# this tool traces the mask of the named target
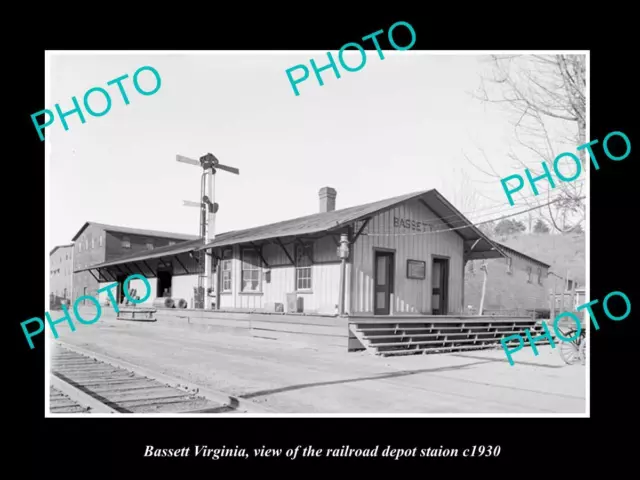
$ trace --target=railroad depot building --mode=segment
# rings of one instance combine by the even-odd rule
[[[421,191],[362,205],[336,210],[336,190],[326,187],[320,190],[320,212],[311,215],[253,228],[217,234],[206,246],[198,237],[186,238],[181,242],[169,245],[169,236],[162,238],[167,242],[148,250],[141,239],[138,247],[124,252],[124,238],[151,238],[150,232],[87,223],[73,238],[77,245],[75,271],[94,279],[89,289],[86,281],[73,287],[75,295],[95,293],[96,287],[122,281],[133,272],[145,276],[151,285],[150,303],[162,296],[185,299],[190,309],[196,306],[196,287],[204,269],[204,255],[212,255],[214,267],[211,295],[207,296],[206,309],[235,312],[274,312],[357,316],[420,315],[465,315],[464,287],[465,265],[470,260],[497,258],[509,263],[514,258],[540,276],[534,286],[544,292],[548,266],[490,240],[436,190]],[[344,263],[338,255],[341,238],[348,240],[348,256]],[[141,280],[134,279],[130,284],[142,296],[146,290]],[[87,246],[93,243],[103,249],[96,254]],[[102,291],[100,301],[106,303],[108,294]],[[340,313],[341,295],[344,307]]]

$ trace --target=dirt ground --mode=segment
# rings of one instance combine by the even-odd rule
[[[367,352],[325,351],[299,343],[287,344],[272,340],[233,335],[187,325],[182,326],[168,325],[160,321],[153,323],[120,321],[105,313],[97,323],[90,325],[78,324],[74,333],[66,325],[58,324],[59,340],[175,377],[263,404],[281,413],[445,413],[486,414],[507,413],[535,414],[556,413],[585,414],[585,366],[563,364],[557,349],[541,345],[538,357],[528,347],[514,354],[515,366],[510,366],[502,349],[464,353],[397,357],[376,357]]]

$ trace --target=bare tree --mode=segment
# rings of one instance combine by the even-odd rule
[[[451,187],[453,192],[452,199],[453,205],[467,217],[473,217],[473,213],[477,211],[479,203],[478,193],[473,184],[469,176],[462,168],[460,171],[456,171],[455,178],[457,179],[457,183]]]
[[[480,89],[474,96],[483,102],[499,104],[507,109],[513,116],[514,136],[520,151],[511,150],[508,154],[522,175],[527,168],[535,178],[544,173],[541,163],[545,162],[553,173],[553,162],[559,153],[568,152],[575,153],[580,158],[583,173],[587,168],[584,151],[576,152],[576,147],[585,143],[586,121],[586,55],[492,55],[489,60],[491,64],[491,75],[482,77]],[[548,203],[552,197],[556,202],[537,212],[559,232],[570,232],[583,222],[585,217],[585,205],[583,197],[584,179],[579,178],[571,182],[561,182],[555,178],[555,188],[550,188],[535,197],[523,187],[517,194],[528,207]],[[483,151],[484,167],[467,157],[470,163],[483,174],[500,179],[516,172],[499,175]],[[571,165],[564,175],[572,176],[575,167]],[[562,161],[558,166],[568,165]],[[569,144],[569,148],[559,149]]]

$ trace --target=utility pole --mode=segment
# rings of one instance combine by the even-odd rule
[[[212,153],[208,153],[200,158],[199,161],[179,155],[176,156],[176,161],[201,167],[203,171],[201,178],[201,202],[194,202],[184,201],[185,206],[199,206],[202,210],[200,225],[200,234],[203,240],[203,245],[207,245],[215,239],[215,216],[220,206],[215,201],[214,176],[217,170],[223,170],[238,175],[240,171],[236,168],[220,164],[217,158]],[[209,292],[211,283],[212,271],[212,258],[213,252],[209,253],[205,249],[205,272],[203,282],[204,309],[207,309]],[[216,301],[216,308],[220,307]]]
[[[482,316],[483,314],[485,295],[486,291],[486,287],[488,272],[486,264],[485,265],[484,260],[480,267],[480,270],[483,271],[484,276],[483,280],[482,291],[479,310],[479,316]]]

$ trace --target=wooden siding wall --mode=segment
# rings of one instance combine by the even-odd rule
[[[152,243],[154,248],[158,248],[168,246],[173,242],[174,244],[186,241],[181,239],[162,237],[145,236],[118,232],[106,232],[106,252],[105,261],[111,261],[123,256],[127,256],[136,253],[148,252],[147,243]],[[122,242],[125,236],[129,239],[130,248],[126,248],[122,246]]]
[[[425,222],[442,230],[442,220],[432,211],[418,201],[405,204],[372,218],[363,233],[380,234],[413,234],[411,235],[360,236],[353,247],[352,260],[351,286],[353,299],[349,305],[348,313],[373,313],[373,305],[374,247],[395,250],[394,291],[391,303],[393,313],[414,313],[431,314],[431,283],[432,255],[449,256],[448,305],[448,314],[462,313],[463,261],[463,239],[454,231],[435,233],[423,233],[426,227],[408,224],[406,227],[394,226],[394,218],[419,222]],[[426,261],[426,280],[408,279],[406,275],[407,259]]]
[[[512,270],[509,274],[507,259],[492,259],[486,260],[488,275],[485,295],[484,308],[486,312],[496,311],[526,309],[550,309],[548,296],[549,288],[548,267],[544,267],[520,255],[508,251],[506,252],[512,259]],[[465,279],[465,308],[471,306],[476,312],[479,308],[484,277],[480,269],[483,260],[467,261]],[[532,268],[531,281],[527,272],[528,267]],[[538,283],[538,268],[541,268],[541,274],[540,283]]]
[[[279,245],[274,243],[264,244],[262,253],[270,268],[270,273],[266,274],[264,265],[260,274],[260,281],[261,291],[257,293],[241,292],[241,281],[242,263],[241,250],[250,246],[242,247],[238,245],[233,246],[232,273],[232,291],[228,293],[221,293],[221,309],[261,309],[272,303],[282,303],[286,311],[287,294],[296,292],[295,277],[295,269]],[[336,251],[336,245],[330,236],[326,236],[313,242],[312,288],[310,292],[297,292],[299,296],[303,298],[304,312],[311,313],[334,313],[338,300],[340,276],[340,266]],[[289,244],[285,247],[295,261],[294,245]]]
[[[172,297],[176,299],[182,298],[187,301],[189,308],[194,308],[194,288],[198,286],[198,281],[199,275],[172,275]]]

